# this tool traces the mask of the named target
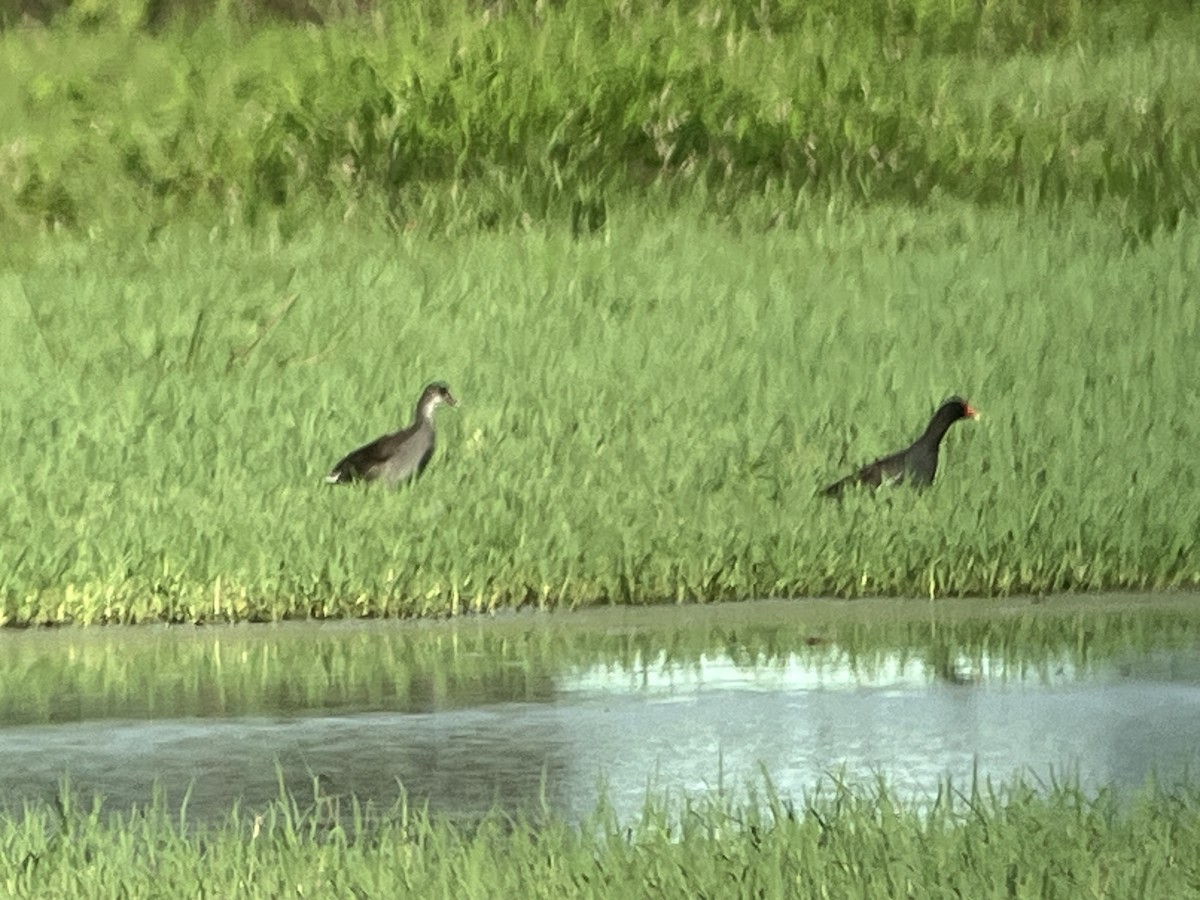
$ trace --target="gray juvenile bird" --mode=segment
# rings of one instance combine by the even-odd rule
[[[353,451],[337,462],[326,478],[327,483],[347,483],[359,480],[372,481],[378,480],[390,486],[415,478],[420,475],[432,457],[435,444],[434,411],[442,402],[455,407],[457,402],[444,382],[434,382],[425,387],[417,404],[412,424],[401,430],[381,437]]]

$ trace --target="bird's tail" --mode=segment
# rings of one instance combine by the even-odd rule
[[[843,492],[848,485],[855,480],[855,476],[851,475],[843,478],[827,486],[819,491],[819,495],[830,498],[840,498]]]

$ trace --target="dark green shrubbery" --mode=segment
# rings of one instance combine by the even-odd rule
[[[187,210],[257,218],[272,210],[307,216],[314,207],[331,207],[339,214],[382,214],[397,227],[496,227],[552,217],[593,228],[608,204],[633,199],[666,205],[701,188],[713,212],[729,212],[748,194],[810,192],[869,202],[884,199],[918,203],[942,193],[981,203],[1055,204],[1078,199],[1109,205],[1135,234],[1173,226],[1195,207],[1200,136],[1196,16],[1053,0],[868,4],[711,2],[610,4],[583,0],[479,3],[223,2],[201,8],[174,3],[88,2],[20,6],[9,1],[0,20],[27,23],[2,33],[5,117],[0,127],[0,226],[108,227],[123,221],[162,223]],[[28,26],[29,15],[52,22],[49,28]]]

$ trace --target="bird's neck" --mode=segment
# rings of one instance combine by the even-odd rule
[[[941,416],[936,416],[929,424],[921,438],[921,442],[939,444],[951,425],[957,420],[957,417],[949,415],[943,415]]]
[[[414,419],[414,424],[419,425],[432,423],[434,417],[434,413],[439,403],[436,399],[419,403],[416,409]]]

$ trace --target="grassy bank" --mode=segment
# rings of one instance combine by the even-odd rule
[[[23,268],[0,279],[4,310],[0,448],[0,589],[5,623],[442,614],[523,604],[547,606],[769,596],[1001,594],[1168,587],[1199,584],[1200,485],[1191,460],[1200,414],[1191,379],[1199,313],[1190,291],[1200,235],[1190,224],[1135,249],[1085,208],[1046,216],[943,204],[926,210],[807,207],[799,230],[756,232],[707,223],[700,207],[667,219],[631,212],[610,219],[608,240],[573,241],[565,229],[433,241],[354,228],[313,228],[287,242],[270,229],[170,229],[137,246],[48,236]],[[328,489],[320,477],[343,452],[407,419],[422,383],[444,377],[464,402],[439,416],[440,454],[415,490]],[[962,391],[985,413],[949,433],[935,490],[823,503],[812,496],[825,481],[915,435],[942,396]]]
[[[422,2],[371,4],[321,3],[323,27],[297,11],[303,2],[191,4],[110,0],[66,8],[50,25],[0,30],[0,230],[9,242],[34,227],[66,228],[85,233],[150,233],[186,214],[257,222],[274,214],[301,223],[316,209],[434,234],[555,222],[588,231],[630,198],[668,210],[704,191],[706,213],[734,217],[748,191],[773,200],[757,224],[790,222],[797,194],[867,202],[917,202],[948,196],[971,202],[1055,208],[1078,202],[1094,204],[1136,241],[1195,213],[1199,181],[1200,18],[1189,3],[1139,4],[1022,0],[982,3],[717,2],[672,4]],[[293,8],[290,23],[252,12]]]
[[[384,816],[357,815],[324,798],[306,807],[286,799],[266,809],[236,812],[223,827],[197,827],[164,804],[121,815],[66,799],[55,809],[32,807],[21,817],[0,820],[0,840],[7,849],[0,862],[0,882],[12,896],[184,896],[198,893],[240,897],[396,895],[463,897],[748,896],[1193,897],[1200,893],[1200,871],[1194,851],[1200,838],[1200,800],[1193,789],[1150,790],[1126,804],[1107,794],[1092,798],[1065,784],[1041,791],[1018,783],[1002,786],[946,786],[935,803],[920,806],[895,799],[886,788],[864,789],[829,785],[799,803],[763,791],[758,802],[740,808],[718,798],[687,803],[651,802],[639,822],[619,824],[601,813],[578,828],[551,821],[514,821],[498,816],[470,826],[441,822],[402,806]]]
[[[1200,584],[1194,387],[1196,224],[1200,19],[1191,6],[1061,2],[833,4],[509,4],[111,3],[43,4],[45,27],[0,3],[0,496],[0,620],[6,624],[436,614],[514,606],[812,595],[953,595],[1180,587]],[[417,491],[321,491],[318,477],[345,451],[405,421],[421,384],[445,378],[465,405],[442,415],[440,456]],[[965,393],[986,416],[952,431],[937,491],[828,506],[811,498],[820,484],[916,435],[934,405],[950,393]]]

